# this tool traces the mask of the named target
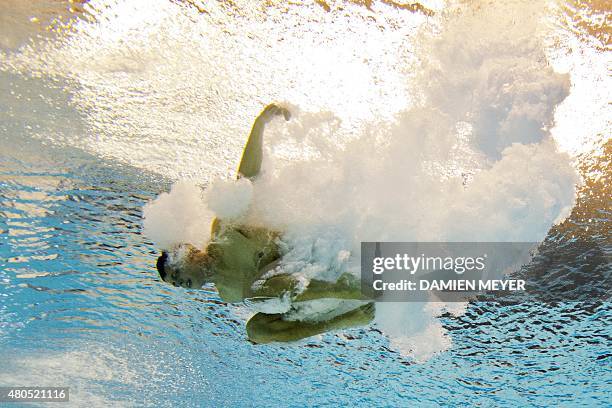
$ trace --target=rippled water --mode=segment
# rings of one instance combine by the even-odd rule
[[[99,98],[109,109],[78,106],[93,93],[103,90],[94,73],[75,86],[73,77],[42,78],[34,70],[6,69],[0,70],[0,328],[0,385],[69,385],[74,405],[223,406],[267,406],[340,405],[427,406],[477,404],[487,406],[609,405],[611,394],[612,310],[609,303],[589,303],[501,305],[482,302],[471,304],[463,317],[442,317],[454,346],[419,365],[391,350],[388,340],[375,326],[330,333],[292,345],[253,345],[246,340],[245,321],[250,313],[244,306],[223,304],[212,287],[204,291],[187,291],[160,283],[153,266],[158,252],[141,232],[142,206],[168,187],[173,178],[190,166],[176,166],[164,173],[163,166],[173,167],[169,150],[155,150],[151,163],[145,163],[148,150],[141,145],[166,138],[170,131],[182,161],[210,154],[179,130],[179,121],[162,126],[167,113],[155,112],[145,140],[142,129],[130,136],[130,131],[144,124],[151,105],[143,106],[143,120],[131,123],[139,98],[131,99],[122,118],[109,101],[126,96],[108,88]],[[609,123],[592,122],[584,137],[573,139],[586,182],[570,220],[552,230],[548,239],[561,250],[578,238],[592,243],[610,255],[610,160]],[[8,1],[8,21],[15,21],[15,37],[5,37],[3,48],[12,49],[32,32],[22,17],[32,15]],[[232,139],[225,157],[218,157],[213,170],[225,174],[233,164],[240,141]],[[243,133],[258,105],[249,101],[248,107],[225,132]],[[594,53],[609,47],[609,38],[593,22],[581,35],[596,31]],[[218,126],[224,120],[203,120],[186,115],[187,129]],[[227,147],[222,135],[202,142],[216,153]],[[239,100],[228,98],[227,111],[247,99],[249,94],[236,89]],[[579,258],[567,262],[567,274],[584,267]],[[59,2],[46,2],[51,11],[43,10],[42,17],[56,13]],[[602,90],[596,91],[590,109],[606,104],[596,97]],[[401,98],[390,81],[386,95]],[[191,173],[208,175],[211,169],[194,167]],[[329,108],[342,111],[342,100],[336,100]],[[299,101],[317,107],[317,100]],[[112,142],[124,140],[115,152]],[[606,117],[604,109],[591,114]],[[610,278],[609,264],[603,276]],[[594,77],[607,75],[596,70]],[[149,93],[142,100],[151,102]]]

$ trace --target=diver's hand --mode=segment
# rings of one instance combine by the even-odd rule
[[[290,120],[291,114],[289,110],[276,104],[272,103],[272,104],[267,105],[258,117],[258,121],[259,120],[263,121],[263,123],[267,123],[271,121],[274,117],[282,115],[286,121]]]

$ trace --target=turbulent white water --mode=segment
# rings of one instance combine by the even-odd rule
[[[283,271],[329,279],[346,270],[358,273],[360,241],[541,241],[552,225],[570,214],[579,178],[566,151],[573,148],[571,130],[555,126],[555,111],[566,98],[576,106],[569,75],[555,72],[550,62],[550,6],[541,0],[495,4],[427,4],[438,13],[432,17],[379,4],[372,10],[352,4],[328,12],[314,3],[294,7],[210,6],[204,14],[192,7],[166,2],[131,1],[91,2],[87,6],[96,22],[83,19],[73,24],[68,34],[51,41],[42,39],[15,52],[3,50],[1,66],[4,70],[59,80],[71,93],[69,105],[82,128],[57,128],[31,131],[48,142],[70,145],[175,179],[188,178],[209,186],[204,199],[197,188],[183,183],[145,209],[145,233],[162,248],[178,242],[205,243],[212,214],[263,224],[286,232]],[[399,304],[378,304],[376,322],[398,350],[422,360],[451,345],[436,317],[445,305]],[[252,120],[266,103],[277,100],[289,103],[294,115],[290,122],[275,121],[267,128],[264,173],[254,184],[234,184],[233,173]],[[562,121],[578,113],[566,111]]]
[[[478,9],[459,9],[440,21],[440,32],[433,34],[430,27],[419,36],[416,49],[419,60],[412,90],[418,101],[384,126],[374,126],[342,143],[336,118],[332,116],[305,115],[287,126],[279,122],[267,133],[268,153],[263,175],[254,183],[251,206],[245,216],[247,222],[261,223],[286,232],[288,251],[284,258],[282,271],[331,279],[347,269],[358,273],[360,241],[512,241],[535,242],[542,240],[551,226],[568,215],[575,201],[575,186],[579,180],[567,154],[559,152],[550,134],[556,106],[569,94],[569,76],[554,72],[547,62],[539,32],[545,7],[534,2],[522,6],[484,6]],[[449,345],[441,325],[433,318],[441,310],[418,304],[380,304],[376,321],[400,350],[422,359]],[[287,150],[310,153],[290,161],[275,159],[274,151]]]

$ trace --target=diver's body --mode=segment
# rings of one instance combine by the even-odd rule
[[[321,320],[313,319],[290,319],[287,313],[258,313],[248,321],[247,330],[250,339],[258,344],[274,341],[292,341],[331,330],[367,324],[373,318],[373,305],[362,296],[358,280],[348,273],[343,274],[335,283],[312,279],[304,290],[300,290],[298,280],[288,274],[274,274],[268,279],[261,279],[278,265],[281,255],[277,242],[280,233],[260,227],[233,223],[216,218],[212,224],[210,241],[205,250],[199,250],[189,244],[181,244],[171,252],[163,252],[156,264],[162,280],[173,285],[199,289],[204,283],[213,282],[217,288],[220,296],[225,302],[238,302],[248,299],[254,302],[277,299],[294,302],[305,302],[323,299],[344,299],[356,301],[354,308],[344,313]],[[287,121],[291,114],[285,109],[272,104],[266,107],[255,121],[238,169],[238,177],[244,177],[254,180],[260,172],[263,154],[263,133],[265,126],[274,116],[283,115]]]

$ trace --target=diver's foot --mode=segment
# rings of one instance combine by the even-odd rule
[[[347,313],[344,317],[344,323],[353,326],[364,326],[370,323],[374,319],[375,315],[375,303],[371,302],[364,305],[352,311]]]

